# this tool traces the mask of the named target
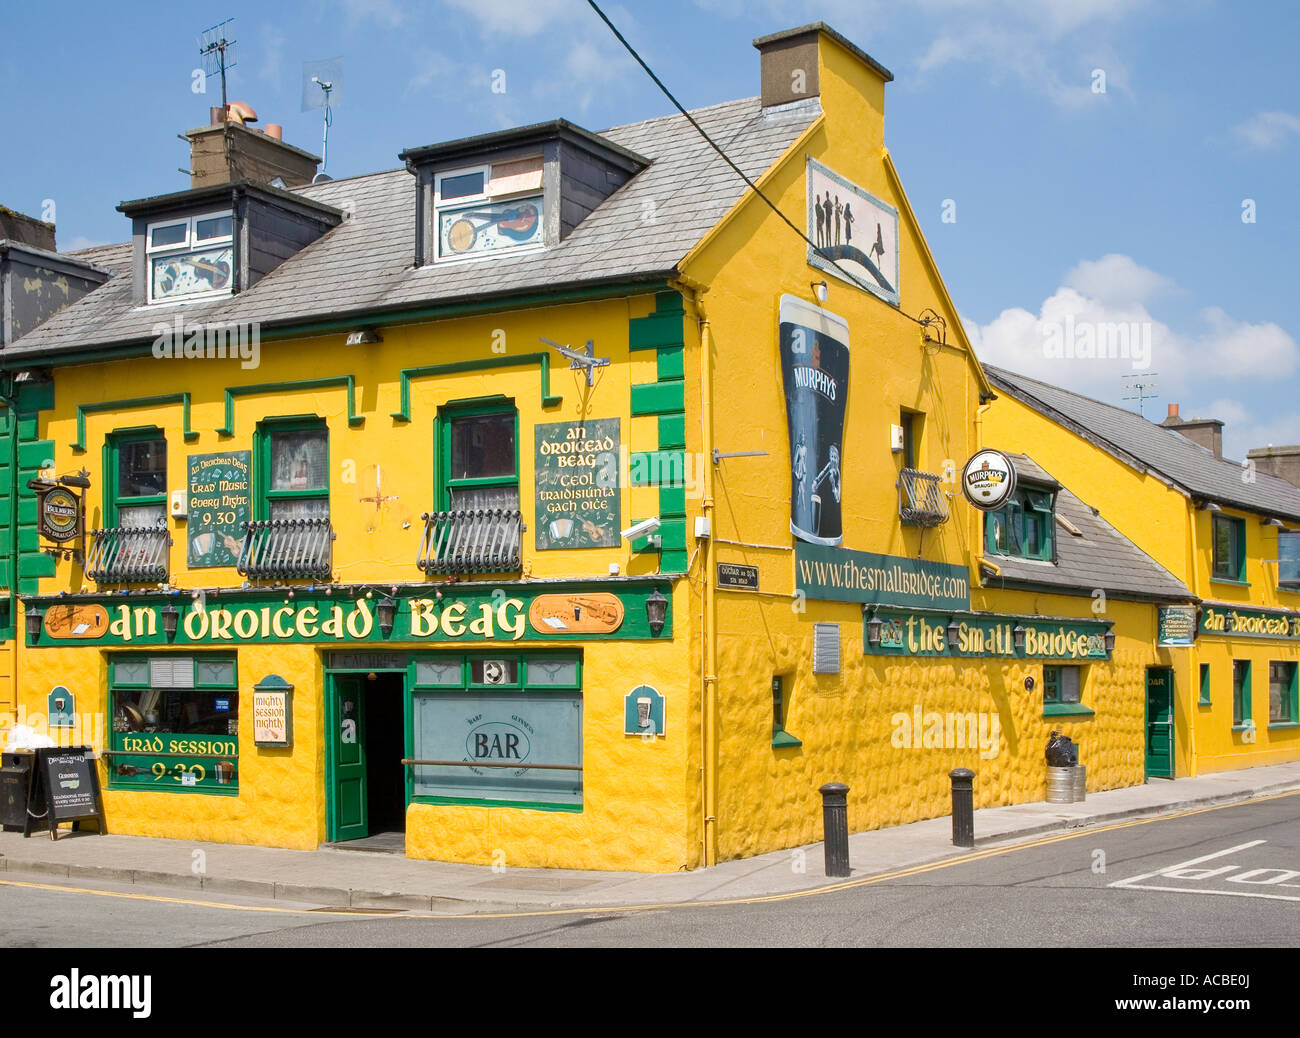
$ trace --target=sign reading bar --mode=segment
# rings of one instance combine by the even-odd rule
[[[759,571],[757,567],[728,563],[718,563],[717,567],[719,587],[758,590],[759,584]]]
[[[828,548],[795,541],[795,587],[810,599],[854,602],[908,607],[970,609],[969,571],[963,566],[843,549]]]
[[[1281,613],[1219,605],[1206,604],[1202,608],[1199,631],[1203,633],[1247,637],[1300,640],[1300,613],[1289,612]]]
[[[46,606],[45,637],[27,643],[30,648],[45,648],[73,640],[84,645],[231,645],[237,643],[333,642],[342,646],[354,643],[493,642],[565,638],[672,639],[672,600],[670,582],[625,585],[575,584],[567,590],[549,582],[539,586],[494,587],[487,585],[443,590],[441,599],[431,592],[397,599],[393,631],[386,637],[378,624],[375,599],[361,594],[352,599],[343,588],[331,595],[297,589],[295,599],[286,600],[282,591],[223,592],[219,600],[181,600],[176,633],[170,640],[164,633],[161,614],[164,605],[176,602],[171,596],[121,602],[110,599],[92,605],[103,609],[108,622],[84,630],[59,618],[63,611],[82,616],[90,603],[51,599]],[[665,625],[657,636],[650,629],[645,601],[655,590],[669,597]]]
[[[188,456],[188,567],[205,568],[235,565],[240,551],[244,524],[251,519],[251,451],[236,451],[224,453]]]
[[[1157,646],[1185,647],[1193,645],[1197,627],[1196,608],[1190,604],[1162,608],[1158,609],[1158,633]]]
[[[536,548],[542,550],[573,548],[613,547],[620,545],[620,501],[618,484],[620,439],[619,420],[615,418],[573,422],[539,424],[535,426]]]
[[[864,647],[867,654],[905,656],[1000,657],[1042,659],[1110,659],[1105,646],[1105,635],[1109,627],[1108,623],[1018,616],[962,614],[952,616],[880,611],[875,615],[882,623],[880,645],[871,645],[868,623],[870,618],[864,618]],[[958,639],[955,647],[949,648],[947,628],[951,618],[958,623]],[[1023,628],[1024,644],[1020,650],[1015,647],[1017,626]]]

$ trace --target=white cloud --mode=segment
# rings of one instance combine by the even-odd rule
[[[1157,293],[1171,289],[1174,283],[1168,278],[1137,263],[1129,256],[1112,253],[1094,261],[1084,259],[1066,274],[1063,284],[1078,290],[1082,295],[1108,303],[1119,304],[1143,302]]]
[[[1283,146],[1292,136],[1300,135],[1300,116],[1284,111],[1269,111],[1258,113],[1233,128],[1236,135],[1252,147],[1261,150],[1272,150]]]
[[[373,22],[385,28],[396,28],[406,21],[408,13],[397,0],[341,0],[344,11],[346,24],[352,29],[366,22]]]
[[[1177,290],[1173,281],[1121,254],[1111,254],[1094,261],[1082,261],[1068,273],[1063,284],[1044,300],[1036,313],[1021,307],[1006,309],[986,325],[963,320],[981,360],[1117,404],[1130,391],[1124,387],[1135,381],[1154,381],[1162,398],[1176,399],[1202,389],[1212,393],[1222,382],[1254,379],[1272,382],[1289,376],[1300,367],[1300,347],[1288,332],[1274,323],[1241,321],[1215,306],[1201,310],[1199,327],[1177,331],[1153,314],[1148,306],[1163,293]]]
[[[1181,408],[1182,418],[1211,417],[1223,420],[1224,456],[1236,460],[1244,459],[1251,448],[1300,444],[1300,413],[1279,416],[1273,409],[1253,408],[1232,398],[1215,398],[1203,407]]]

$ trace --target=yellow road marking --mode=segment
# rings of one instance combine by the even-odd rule
[[[1064,833],[953,857],[925,864],[802,890],[742,898],[650,903],[630,905],[598,905],[519,912],[473,913],[459,915],[407,912],[396,915],[389,912],[377,913],[367,918],[462,920],[503,919],[620,913],[687,908],[716,907],[770,903],[828,894],[889,881],[1115,830],[1191,816],[1218,810],[1300,795],[1300,791],[1289,791],[1271,795],[1100,826],[1081,826]],[[241,911],[302,915],[359,917],[365,910],[296,909],[266,906],[249,906],[199,900],[6,880],[0,880],[0,885]]]

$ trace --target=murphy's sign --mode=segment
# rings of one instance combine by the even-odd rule
[[[1206,604],[1202,608],[1199,629],[1200,633],[1246,637],[1300,640],[1300,613],[1277,613],[1227,606]]]
[[[165,595],[146,602],[47,600],[41,636],[26,643],[35,648],[68,645],[230,645],[240,643],[466,642],[553,639],[671,639],[671,586],[666,582],[622,587],[613,592],[597,585],[535,588],[507,587],[417,589],[409,596],[394,599],[392,632],[385,633],[379,622],[385,596],[362,589],[335,588],[332,595],[296,589],[293,599],[280,592],[227,593],[202,600]],[[650,631],[645,601],[655,589],[669,599],[664,627],[657,636]],[[165,607],[179,609],[174,637],[166,636],[162,614]]]
[[[969,572],[966,567],[911,558],[824,547],[795,541],[795,587],[808,598],[909,607],[970,609]]]
[[[871,616],[864,617],[864,646],[866,653],[874,655],[917,656],[985,657],[1075,660],[1105,660],[1111,658],[1104,642],[1108,623],[1019,616],[969,614],[952,616],[880,611],[873,618],[880,621],[879,644],[872,644]],[[949,624],[955,624],[956,645],[949,646]]]

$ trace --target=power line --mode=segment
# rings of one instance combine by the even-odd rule
[[[788,217],[722,149],[709,135],[692,115],[677,99],[627,40],[594,0],[588,0],[589,5],[597,14],[628,52],[640,65],[669,100],[719,156],[741,177],[750,189],[767,204],[769,208],[824,260],[837,268],[851,283],[858,284],[859,279],[839,264],[838,260],[828,256]],[[900,307],[897,311],[920,325],[927,323],[905,313]]]

